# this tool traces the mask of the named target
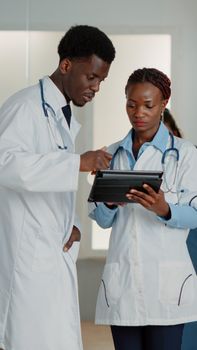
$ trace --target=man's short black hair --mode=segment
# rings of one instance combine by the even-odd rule
[[[58,46],[58,53],[61,61],[66,58],[72,59],[79,58],[86,58],[92,56],[93,54],[97,56],[106,62],[110,64],[114,60],[115,54],[115,49],[111,41],[105,33],[98,29],[98,28],[86,25],[77,25],[71,27],[65,34],[61,40]]]

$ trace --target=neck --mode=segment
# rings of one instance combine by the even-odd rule
[[[53,73],[49,76],[49,77],[61,92],[64,96],[68,104],[71,100],[66,93],[64,89],[64,87],[61,74],[59,73],[58,69]]]
[[[157,126],[157,127],[149,129],[150,130],[142,131],[138,131],[134,130],[133,138],[133,142],[135,142],[141,145],[145,143],[145,142],[149,142],[152,141],[158,130],[160,125]]]
[[[134,157],[137,159],[138,152],[141,146],[146,142],[151,142],[154,137],[157,131],[157,130],[153,132],[153,130],[148,131],[144,132],[136,132],[134,129],[133,138],[133,144],[132,149]]]
[[[153,137],[154,139],[155,133],[153,135],[152,133],[150,134],[146,132],[145,133],[134,132],[134,136],[133,141],[138,144],[141,145],[145,143],[145,142],[149,142],[152,141]]]

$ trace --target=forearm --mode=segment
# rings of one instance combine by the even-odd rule
[[[89,217],[96,221],[99,226],[103,228],[108,228],[112,226],[114,219],[118,210],[118,208],[114,208],[112,209],[104,205],[106,204],[102,203],[100,204],[99,204],[90,212]]]

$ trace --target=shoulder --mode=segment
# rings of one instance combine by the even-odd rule
[[[9,132],[11,134],[14,129],[15,134],[19,134],[28,137],[30,130],[36,130],[38,122],[38,118],[35,118],[35,116],[39,115],[39,111],[41,110],[41,101],[39,95],[39,90],[38,85],[33,85],[35,86],[28,87],[24,89],[19,91],[7,99],[0,109],[0,135],[2,136],[3,134],[8,136]]]
[[[129,141],[130,143],[131,135],[131,130],[129,130],[129,131],[123,139],[119,140],[118,141],[114,143],[107,147],[109,148],[107,149],[109,153],[114,154],[118,148],[124,144]]]
[[[175,145],[176,147],[182,149],[180,148],[185,149],[195,149],[196,151],[196,148],[194,144],[188,140],[174,136],[175,141]]]
[[[181,138],[175,137],[175,147],[179,150],[180,154],[180,157],[185,158],[183,157],[187,157],[189,158],[193,157],[197,159],[197,149],[195,145],[191,142],[187,140]]]
[[[1,113],[5,110],[21,108],[19,107],[23,106],[30,106],[36,103],[34,102],[37,102],[38,104],[39,92],[39,88],[38,84],[31,86],[23,89],[10,96],[3,104],[0,110],[2,112]]]
[[[31,86],[21,90],[17,92],[8,98],[1,107],[0,110],[0,124],[8,124],[12,123],[17,120],[21,122],[19,123],[24,123],[25,121],[29,122],[39,109],[40,111],[41,106],[41,102],[39,94],[39,90],[38,83],[37,85]]]
[[[107,147],[107,151],[112,154],[114,154],[119,147],[121,143],[122,140],[118,141],[112,144]]]

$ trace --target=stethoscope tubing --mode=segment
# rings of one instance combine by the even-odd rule
[[[172,189],[175,183],[177,173],[179,157],[179,151],[175,146],[175,141],[174,136],[170,131],[169,134],[171,139],[171,143],[170,147],[165,150],[162,156],[161,161],[163,172],[163,177],[165,181],[166,191],[163,192],[167,193],[169,192],[173,193],[177,193],[177,190],[176,192],[172,191]],[[170,152],[174,152],[176,165],[174,179],[172,185],[173,186],[168,186],[166,177],[165,166],[165,160],[167,156]],[[120,146],[119,146],[113,155],[110,165],[110,167],[111,171],[114,167],[114,165],[115,159],[118,153],[124,147]],[[128,155],[127,153],[127,156],[129,159]],[[182,192],[184,191],[179,191]]]
[[[175,152],[176,158],[177,163],[179,160],[179,151],[174,145],[175,143],[174,136],[170,131],[169,134],[171,138],[171,146],[165,150],[162,156],[161,162],[163,166],[165,163],[165,159],[168,153],[171,152]],[[122,149],[122,146],[119,146],[116,150],[114,154],[113,155],[110,165],[110,166],[111,171],[114,167],[114,164],[115,158],[120,150]]]
[[[44,96],[44,90],[43,83],[42,79],[39,80],[40,94],[42,107],[44,114],[47,119],[49,128],[56,144],[58,148],[58,149],[62,150],[66,150],[67,148],[67,146],[61,146],[56,142],[54,133],[51,127],[49,120],[49,115],[47,109],[47,108],[50,109],[54,116],[55,116],[55,112],[51,105],[46,102]]]

